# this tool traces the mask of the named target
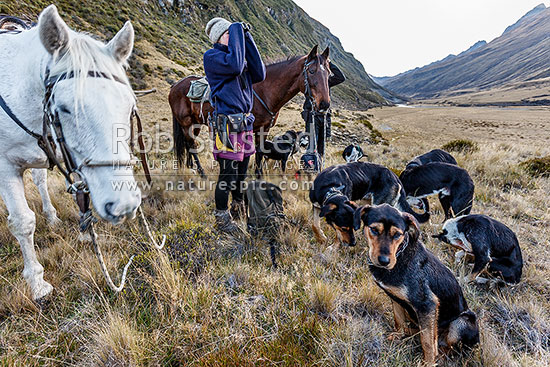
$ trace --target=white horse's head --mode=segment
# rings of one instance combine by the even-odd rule
[[[127,142],[118,140],[115,132],[122,127],[128,128],[136,101],[125,72],[126,62],[132,51],[134,40],[134,28],[128,21],[107,45],[95,40],[89,36],[72,31],[60,17],[55,6],[51,5],[40,14],[38,27],[41,43],[51,56],[50,76],[54,77],[66,73],[73,73],[71,77],[58,81],[52,93],[52,112],[58,113],[68,148],[78,166],[87,160],[94,162],[126,162],[130,160],[131,154]],[[141,193],[136,184],[131,167],[116,164],[111,166],[83,166],[81,172],[90,190],[92,202],[98,214],[103,218],[116,224],[127,218],[133,218],[141,202]],[[90,77],[88,72],[97,72],[108,77]]]

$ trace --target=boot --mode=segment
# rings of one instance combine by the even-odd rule
[[[233,220],[229,211],[230,210],[215,210],[214,215],[215,215],[216,225],[217,230],[223,232],[231,234],[239,231],[239,228]]]
[[[235,220],[246,219],[246,207],[244,201],[237,201],[233,200],[231,204],[230,213],[233,219]]]

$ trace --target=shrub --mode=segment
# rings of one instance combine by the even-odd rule
[[[545,157],[537,158],[530,159],[521,163],[520,162],[520,167],[527,171],[531,175],[537,177],[541,176],[544,177],[550,177],[550,155]]]
[[[218,252],[216,244],[219,240],[218,236],[208,228],[200,224],[192,222],[181,222],[172,228],[171,232],[167,236],[166,248],[171,261],[177,263],[187,274],[196,276],[205,268],[207,263],[211,261],[217,256]]]
[[[442,149],[446,151],[463,152],[472,152],[478,150],[478,147],[476,143],[469,140],[461,139],[456,139],[458,140],[454,140],[450,141],[442,146]]]

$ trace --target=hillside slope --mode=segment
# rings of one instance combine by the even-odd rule
[[[255,0],[247,1],[227,0],[223,1],[209,0],[194,1],[188,0],[139,0],[127,1],[85,0],[77,3],[66,0],[53,1],[49,0],[0,0],[0,12],[15,15],[25,15],[34,20],[41,9],[53,2],[58,6],[61,15],[70,26],[96,34],[102,34],[109,38],[120,28],[125,20],[131,19],[136,29],[136,57],[133,61],[131,71],[135,87],[144,88],[143,76],[157,72],[143,65],[145,57],[143,45],[145,41],[153,45],[161,54],[192,72],[200,73],[202,68],[202,54],[211,46],[204,32],[204,26],[209,19],[215,16],[221,16],[234,21],[246,21],[252,25],[254,35],[264,59],[268,62],[307,52],[317,43],[322,48],[330,46],[332,60],[339,65],[348,78],[348,82],[333,90],[335,104],[341,107],[366,107],[378,104],[388,104],[381,94],[388,98],[392,98],[392,94],[374,82],[365,71],[362,64],[354,58],[352,54],[345,51],[337,37],[330,33],[329,29],[310,17],[291,0]],[[168,82],[172,82],[182,76],[182,72],[176,69],[170,77],[171,69],[161,74]]]
[[[400,74],[394,77],[377,79],[387,88],[399,94],[418,99],[435,98],[501,87],[508,84],[542,79],[550,76],[550,8],[543,8],[539,5],[507,30],[499,37],[487,44],[477,43],[475,48],[462,53],[455,57],[450,56],[438,62]]]

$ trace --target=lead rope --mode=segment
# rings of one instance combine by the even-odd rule
[[[50,70],[47,66],[44,80],[45,92],[43,103],[43,128],[42,135],[35,133],[27,128],[13,113],[2,97],[0,95],[0,106],[17,125],[29,135],[36,139],[39,146],[47,156],[51,169],[56,166],[66,179],[68,193],[74,194],[80,211],[79,229],[81,233],[88,233],[103,274],[109,287],[117,293],[121,291],[125,284],[128,269],[136,255],[131,256],[123,271],[120,285],[116,286],[109,274],[100,248],[97,242],[97,237],[93,226],[97,221],[92,212],[90,204],[89,190],[80,169],[85,166],[103,166],[114,165],[115,162],[94,161],[86,158],[77,168],[66,144],[58,113],[51,111],[53,89],[58,81],[74,77],[74,72],[64,73],[58,76],[50,77]],[[141,160],[148,183],[152,182],[145,152],[145,145],[143,141],[141,120],[135,108],[132,117],[136,116]],[[160,245],[155,240],[145,219],[141,207],[137,208],[143,221],[148,235],[155,248],[159,250],[163,248],[167,239],[164,235]],[[56,147],[50,132],[53,126],[57,142],[60,148],[65,167],[58,161],[55,151]],[[88,77],[100,77],[110,79],[108,75],[102,72],[88,71]],[[133,149],[133,118],[131,118],[131,139],[130,145]],[[113,80],[126,84],[114,75]],[[125,163],[132,164],[133,160]],[[71,175],[75,174],[75,180]]]

